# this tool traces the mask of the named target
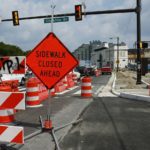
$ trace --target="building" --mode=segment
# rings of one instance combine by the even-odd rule
[[[124,68],[128,66],[128,48],[126,44],[124,43],[120,43],[118,49],[119,47],[119,51],[118,53],[117,45],[112,43],[103,42],[97,49],[95,49],[91,55],[91,59],[92,65],[96,65],[99,69],[100,68],[104,66],[111,66],[114,70],[117,66],[117,56],[118,54],[119,63],[118,61],[119,65],[119,68]]]
[[[96,47],[101,44],[101,42],[97,40],[98,41],[90,41],[89,44],[83,44],[74,51],[73,54],[79,61],[79,64],[82,66],[87,66],[91,65],[91,54]]]
[[[119,55],[119,68],[126,68],[124,67],[128,66],[128,48],[126,44],[122,42],[123,43],[119,43],[119,53],[116,51],[118,51],[117,46],[116,44],[104,42],[98,41],[93,41],[88,44],[83,44],[77,49],[73,52],[74,56],[79,60],[81,66],[96,66],[99,68],[103,67],[104,66],[108,66],[108,65],[112,67],[113,69],[117,67],[117,52]]]

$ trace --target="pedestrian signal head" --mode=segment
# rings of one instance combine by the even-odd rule
[[[77,21],[81,21],[82,19],[82,5],[75,5],[75,20]]]
[[[12,12],[13,25],[15,26],[19,25],[19,15],[18,11],[12,11]]]

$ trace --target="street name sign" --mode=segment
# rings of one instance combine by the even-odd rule
[[[69,21],[69,17],[65,16],[66,17],[59,17],[53,18],[53,23],[61,22],[65,22]],[[45,20],[44,18],[44,23],[51,23],[52,22],[52,18],[46,18]]]
[[[65,46],[56,36],[55,34],[51,32],[30,52],[26,59],[28,67],[32,70],[35,75],[39,78],[48,89],[50,89],[58,82],[75,67],[78,65],[78,61],[76,59]]]

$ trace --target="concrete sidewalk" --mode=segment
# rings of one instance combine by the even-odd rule
[[[115,88],[119,85],[116,85],[117,77],[116,79],[116,75],[114,72],[113,77],[114,79],[112,85],[112,93],[116,95],[121,97],[126,98],[133,100],[138,100],[150,102],[150,89],[146,88],[146,87],[150,84],[146,82],[142,80],[142,81],[145,85],[146,86],[142,88],[144,89],[117,89]]]

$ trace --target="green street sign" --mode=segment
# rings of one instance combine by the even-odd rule
[[[53,18],[53,21],[54,23],[61,22],[65,22],[69,21],[69,17],[65,16],[67,17],[57,17]],[[46,18],[45,20],[44,18],[44,23],[51,23],[52,19],[52,18]]]

